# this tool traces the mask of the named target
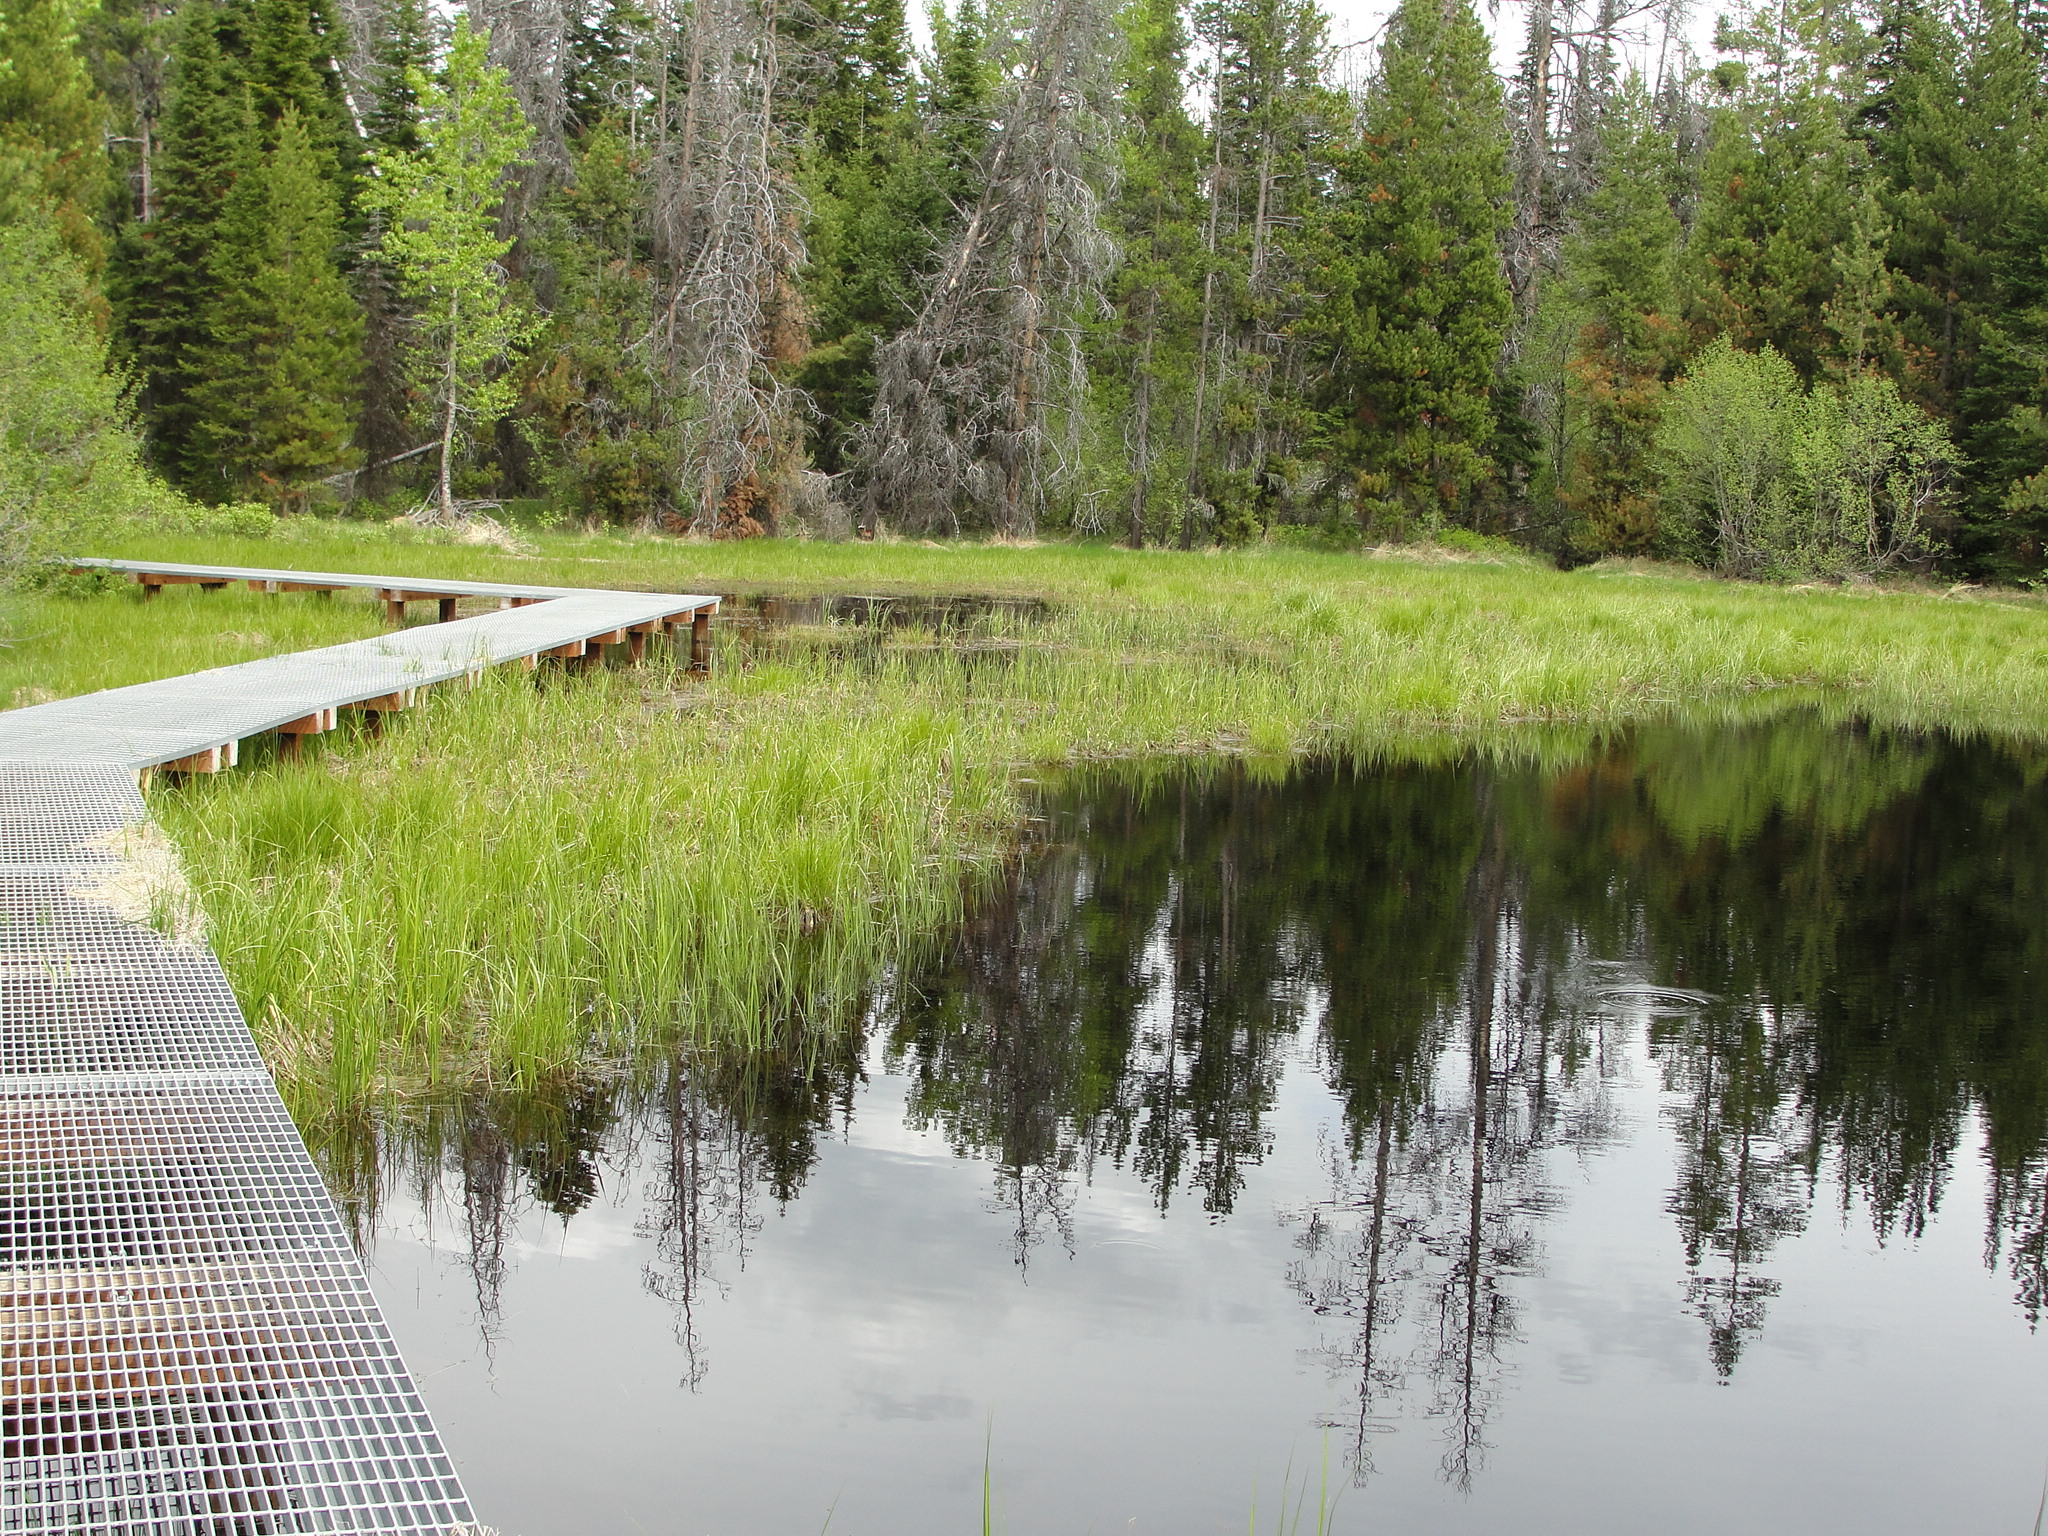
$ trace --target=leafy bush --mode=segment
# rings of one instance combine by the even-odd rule
[[[1805,390],[1791,364],[1769,346],[1752,355],[1721,339],[1708,348],[1675,387],[1658,441],[1670,497],[1665,520],[1675,552],[1737,575],[1875,574],[1928,554],[1933,522],[1947,498],[1958,460],[1946,428],[1903,400],[1892,381],[1872,374]]]
[[[230,508],[215,512],[194,506],[158,483],[142,464],[124,381],[107,363],[105,348],[91,316],[87,289],[77,267],[45,223],[0,224],[0,571],[11,578],[49,555],[75,552],[80,544],[123,524],[150,522],[178,532],[245,535],[267,531],[272,518],[260,508]]]

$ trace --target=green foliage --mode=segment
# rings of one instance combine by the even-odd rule
[[[383,218],[379,259],[392,265],[417,313],[407,365],[417,391],[432,404],[441,426],[439,501],[443,517],[453,518],[453,474],[458,424],[487,425],[508,413],[517,401],[513,383],[500,370],[518,355],[539,329],[535,315],[512,291],[501,263],[514,243],[497,232],[505,173],[521,163],[533,135],[503,70],[488,64],[488,35],[471,31],[466,17],[458,19],[443,74],[431,80],[415,71],[407,79],[420,102],[419,149],[386,151],[376,156],[378,179],[365,189],[365,203]]]
[[[1202,132],[1189,116],[1185,99],[1188,35],[1177,0],[1131,0],[1123,21],[1126,55],[1120,97],[1124,118],[1113,226],[1123,245],[1123,262],[1111,291],[1113,315],[1095,349],[1108,397],[1102,403],[1121,440],[1107,457],[1113,465],[1128,454],[1126,537],[1133,548],[1180,525],[1187,477],[1189,387],[1195,373],[1203,271]]]
[[[215,230],[249,129],[244,95],[220,49],[220,8],[210,0],[194,0],[180,9],[163,148],[157,167],[154,218],[128,222],[114,252],[110,285],[123,358],[135,369],[152,463],[171,481],[193,487],[216,483],[198,440],[201,415],[192,394],[199,383],[207,339],[204,323],[212,303]]]
[[[1957,464],[1946,428],[1904,400],[1891,380],[1864,374],[1839,387],[1823,381],[1806,390],[1789,362],[1769,348],[1751,355],[1723,339],[1704,351],[1676,387],[1659,443],[1671,485],[1670,536],[1675,547],[1737,575],[1878,573],[1924,554]]]
[[[1859,193],[1869,155],[1848,132],[1860,85],[1861,33],[1840,9],[1820,0],[1798,0],[1786,6],[1764,5],[1723,20],[1718,44],[1747,65],[1715,117],[1705,161],[1697,223],[1688,246],[1688,310],[1703,337],[1724,333],[1746,350],[1769,345],[1810,381],[1839,356],[1839,339],[1827,319],[1844,277],[1839,257],[1856,242]]]
[[[204,377],[194,391],[201,449],[234,493],[268,501],[281,512],[303,511],[311,483],[350,464],[363,319],[338,270],[339,209],[324,173],[327,156],[313,147],[296,105],[287,104],[270,148],[251,133],[238,177],[224,204],[213,254],[215,301],[210,308]]]
[[[1671,206],[1675,168],[1641,81],[1633,78],[1608,108],[1597,185],[1581,204],[1579,222],[1564,251],[1565,284],[1552,290],[1577,332],[1564,378],[1563,440],[1559,454],[1559,499],[1581,522],[1579,537],[1587,547],[1604,552],[1647,554],[1658,548],[1656,438],[1668,374],[1675,364],[1682,338],[1674,315],[1680,224]]]
[[[864,518],[936,526],[989,500],[998,459],[1003,516],[1133,543],[1428,537],[1464,525],[1566,558],[1723,551],[1660,485],[1666,393],[1690,355],[1719,338],[1788,360],[1803,386],[1863,398],[1874,373],[1946,427],[1959,452],[1940,517],[1911,517],[1913,550],[1962,574],[2034,580],[2048,567],[2048,135],[2039,29],[2023,14],[1919,0],[1846,10],[1828,0],[1748,5],[1719,27],[1710,70],[1661,61],[1655,82],[1620,80],[1618,14],[1566,25],[1542,6],[1510,101],[1492,74],[1493,42],[1469,5],[1416,0],[1392,14],[1370,79],[1352,90],[1315,0],[1114,0],[1113,51],[1090,44],[1090,69],[1118,85],[1051,108],[1021,85],[1045,27],[1073,14],[961,0],[931,10],[929,49],[913,48],[900,0],[834,0],[777,14],[786,57],[764,80],[770,152],[754,169],[787,196],[771,239],[728,209],[735,180],[680,163],[677,146],[740,108],[695,50],[705,18],[632,0],[578,0],[557,56],[508,50],[509,76],[464,26],[440,76],[435,24],[421,0],[394,0],[366,18],[355,117],[335,62],[348,51],[330,0],[189,0],[168,20],[147,0],[0,0],[0,216],[45,209],[86,264],[112,225],[106,294],[154,466],[188,491],[300,504],[306,483],[360,458],[368,497],[419,484],[423,426],[441,441],[439,493],[539,501],[587,520],[662,524],[676,516],[676,473],[734,397],[706,386],[703,358],[801,405],[772,436],[776,504],[860,502]],[[992,250],[971,211],[1000,184],[1004,240],[1042,251],[972,285],[1045,295],[1044,251],[1075,255],[1089,298],[1053,307],[1065,362],[1046,372],[1039,322],[998,327],[1033,339],[1023,379],[985,335],[892,396],[889,420],[1026,424],[1029,451],[854,453],[877,428],[877,360],[902,357],[943,249]],[[362,316],[353,320],[323,275],[300,295],[222,287],[267,259],[230,203],[252,123],[270,148],[293,111],[339,220],[333,258]],[[256,403],[253,308],[294,303],[342,361],[300,366],[290,407]],[[1001,176],[1001,143],[1043,149],[1051,179]],[[711,292],[752,295],[712,349]],[[553,101],[540,153],[512,103]],[[766,449],[738,428],[713,434],[743,457]],[[304,407],[299,427],[250,429]]]
[[[520,372],[520,427],[538,454],[537,476],[549,492],[554,506],[603,522],[639,522],[673,510],[681,445],[673,422],[665,418],[660,382],[634,344],[655,324],[655,298],[638,217],[639,166],[626,139],[611,127],[590,130],[576,146],[573,180],[552,196],[531,238],[532,250],[551,275],[554,294],[545,331]]]
[[[375,99],[365,118],[364,128],[371,152],[411,152],[419,147],[418,122],[421,102],[413,81],[430,73],[433,66],[430,31],[423,0],[394,0],[385,10],[385,25],[373,51],[372,85]]]
[[[577,131],[586,133],[603,126],[619,127],[630,122],[635,105],[637,55],[647,45],[652,18],[633,0],[606,0],[601,12],[593,6],[576,6],[570,21],[564,91],[569,116]]]
[[[813,460],[828,473],[846,468],[855,436],[870,415],[875,389],[873,354],[877,340],[903,327],[914,315],[919,282],[953,213],[952,188],[967,196],[963,169],[953,161],[974,138],[973,123],[951,124],[949,114],[979,112],[986,131],[986,84],[971,3],[954,20],[941,14],[940,73],[931,122],[920,115],[911,76],[909,45],[901,0],[835,0],[818,14],[835,46],[835,65],[809,106],[801,182],[810,206],[804,291],[812,335],[790,377],[813,400]]]
[[[1360,146],[1344,161],[1326,316],[1330,330],[1332,427],[1341,460],[1357,471],[1361,523],[1384,517],[1474,523],[1495,475],[1493,390],[1512,308],[1497,243],[1509,224],[1506,127],[1488,39],[1469,3],[1405,0],[1394,14],[1363,109]]]
[[[164,491],[143,468],[122,379],[107,366],[106,348],[91,315],[90,293],[77,263],[46,224],[0,224],[0,576],[11,579],[39,557],[66,551],[80,540],[104,538],[129,523],[183,511],[178,498]]]
[[[67,0],[8,0],[0,6],[0,223],[54,217],[69,250],[94,273],[105,260],[103,237],[95,223],[111,177],[102,142],[107,110],[76,45],[82,8]]]
[[[1311,0],[1205,0],[1193,8],[1195,39],[1213,57],[1203,196],[1192,211],[1202,217],[1201,303],[1188,437],[1191,461],[1178,531],[1182,547],[1192,547],[1196,524],[1206,515],[1216,539],[1229,544],[1261,535],[1288,508],[1298,454],[1324,432],[1313,403],[1314,385],[1326,366],[1327,331],[1319,312],[1333,254],[1342,260],[1325,193],[1352,130],[1351,101],[1330,88],[1327,15]]]

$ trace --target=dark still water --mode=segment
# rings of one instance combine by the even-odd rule
[[[1771,724],[1637,730],[1590,745],[1266,778],[1232,767],[1046,785],[1039,849],[927,963],[882,985],[845,1049],[818,1062],[709,1063],[634,1082],[387,1123],[365,1223],[387,1313],[485,1518],[511,1536],[602,1532],[903,1536],[977,1531],[987,1458],[999,1529],[1019,1535],[1274,1529],[1285,1486],[1312,1530],[1325,1455],[1339,1531],[1402,1533],[2029,1533],[2048,1470],[2048,1354],[2035,1326],[2048,1274],[2048,752],[1842,727],[1800,715]]]

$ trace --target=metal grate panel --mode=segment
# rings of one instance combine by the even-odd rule
[[[0,865],[0,964],[29,958],[55,960],[78,959],[143,961],[179,951],[191,954],[196,949],[122,918],[110,895],[96,897],[91,871],[10,871]]]
[[[469,1506],[388,1331],[326,1189],[267,1073],[216,959],[201,946],[150,928],[149,869],[128,859],[120,832],[147,819],[133,770],[191,760],[255,734],[352,703],[389,709],[388,696],[596,638],[609,640],[717,607],[717,599],[252,569],[80,561],[138,572],[530,600],[497,613],[0,713],[0,1532],[247,1536],[292,1532],[450,1533],[471,1521]]]
[[[103,842],[126,826],[146,819],[147,809],[133,772],[119,766],[91,763],[0,761],[0,873],[10,864],[33,863],[112,862],[118,855]]]
[[[260,1072],[264,1066],[218,963],[204,951],[177,952],[165,945],[166,953],[122,965],[93,960],[0,965],[0,1077],[177,1071]]]
[[[131,773],[93,765],[0,763],[0,1532],[189,1536],[380,1532],[443,1536],[467,1526],[472,1514],[321,1180],[266,1072],[216,959],[206,950],[125,920],[97,886],[117,858],[102,842],[144,812]]]

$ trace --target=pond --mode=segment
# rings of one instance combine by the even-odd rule
[[[986,1492],[998,1531],[1192,1533],[1316,1526],[1319,1499],[1336,1499],[1332,1530],[1407,1534],[2032,1530],[2048,1464],[2048,1357],[2036,1328],[2048,1278],[2048,751],[1793,716],[1520,741],[1437,759],[1273,770],[1212,762],[1079,775],[1042,786],[1029,849],[963,926],[876,989],[833,1046],[776,1059],[686,1062],[546,1093],[392,1114],[340,1161],[386,1313],[484,1518],[511,1536],[611,1532],[931,1534],[978,1530]]]

